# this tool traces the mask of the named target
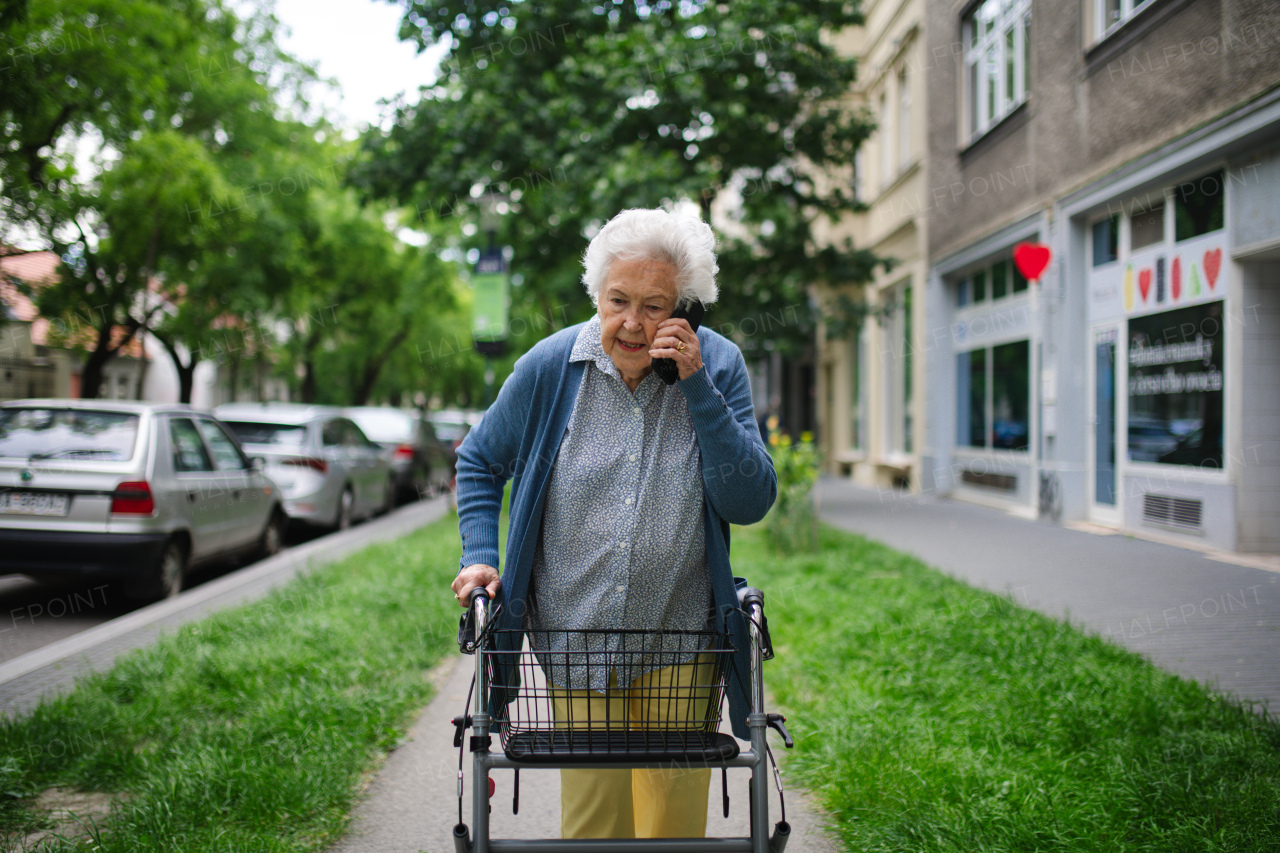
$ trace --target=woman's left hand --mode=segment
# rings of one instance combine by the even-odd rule
[[[700,354],[700,347],[696,333],[691,328],[687,320],[682,318],[669,318],[658,326],[650,353],[651,358],[669,358],[674,360],[678,368],[679,379],[684,381],[704,366]]]

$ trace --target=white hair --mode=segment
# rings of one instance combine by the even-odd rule
[[[711,227],[695,216],[675,214],[659,209],[629,209],[616,214],[592,239],[583,257],[584,271],[582,281],[596,306],[611,264],[616,260],[650,260],[670,263],[676,270],[677,307],[696,299],[707,305],[715,302],[719,294],[715,279],[718,269],[714,252],[716,239]]]

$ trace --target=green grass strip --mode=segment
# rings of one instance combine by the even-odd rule
[[[767,684],[785,708],[798,746],[788,757],[789,774],[817,792],[849,850],[966,853],[1021,851],[1089,852],[1280,851],[1280,726],[1242,705],[1155,667],[1137,655],[1060,621],[1020,608],[1007,598],[975,590],[899,552],[850,534],[823,528],[819,553],[782,558],[772,554],[759,528],[738,529],[733,544],[735,571],[763,588],[778,659],[766,665]]]
[[[29,718],[0,724],[0,826],[10,843],[38,823],[27,807],[32,796],[53,785],[123,794],[116,810],[92,844],[47,843],[47,850],[150,851],[321,851],[342,832],[363,778],[397,741],[433,691],[426,672],[455,646],[458,609],[446,591],[461,553],[453,515],[399,540],[371,547],[299,579],[259,601],[185,627],[148,648],[124,657],[108,674],[90,677],[64,697],[43,703]]]

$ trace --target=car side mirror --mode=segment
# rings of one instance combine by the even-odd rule
[[[265,469],[267,462],[266,458],[261,456],[255,456],[250,459],[250,464],[253,469],[260,471]]]

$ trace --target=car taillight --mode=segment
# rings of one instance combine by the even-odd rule
[[[310,468],[322,474],[327,472],[328,467],[328,463],[323,459],[311,457],[291,457],[281,460],[283,464]]]
[[[406,444],[400,444],[394,452],[395,457],[400,458],[408,458],[414,456],[414,449],[412,445]]]
[[[144,481],[127,481],[119,484],[113,494],[110,509],[111,514],[150,515],[155,512],[155,502],[148,483]]]

